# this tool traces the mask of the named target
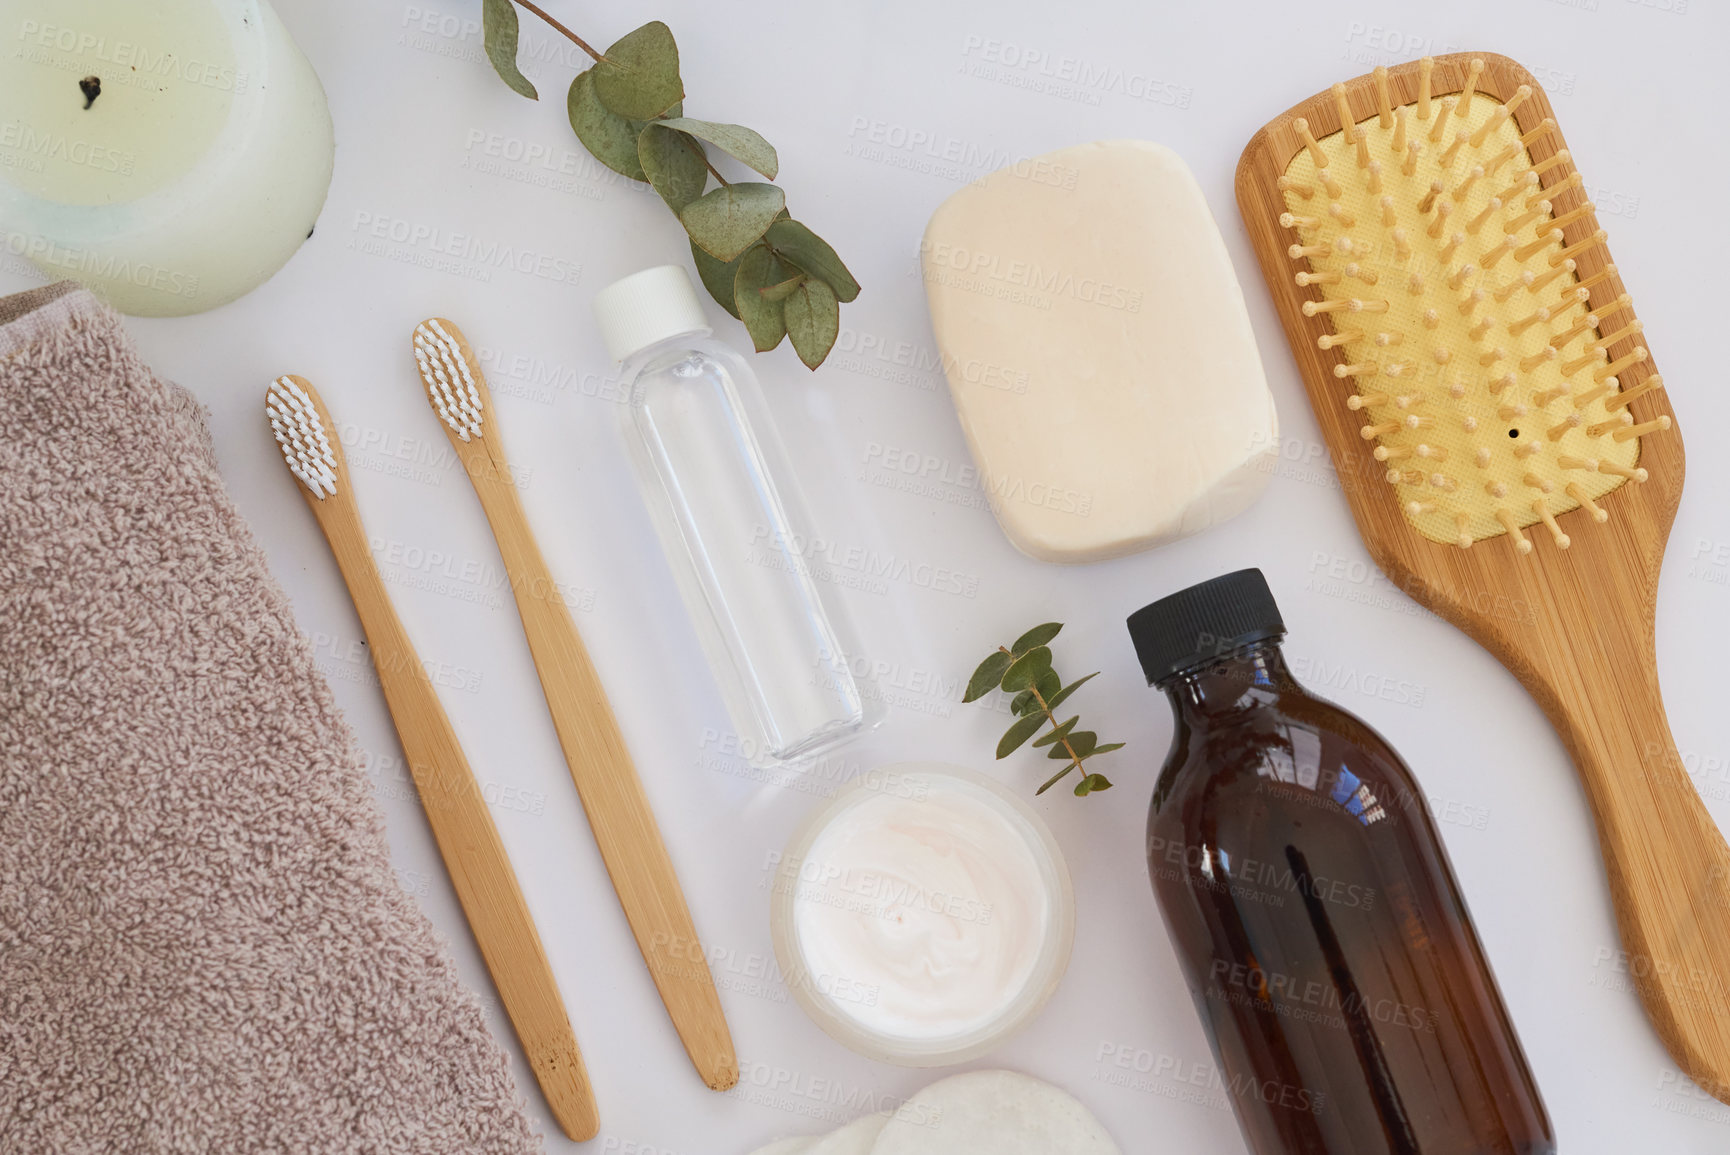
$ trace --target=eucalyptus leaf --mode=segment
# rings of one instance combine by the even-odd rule
[[[760,290],[779,280],[784,267],[765,245],[755,245],[744,253],[739,262],[735,280],[735,301],[739,308],[739,314],[753,340],[756,351],[767,352],[777,346],[786,334],[783,301],[767,299]]]
[[[1051,670],[1052,659],[1051,650],[1041,645],[1029,651],[1014,660],[1003,676],[1002,685],[1006,691],[1016,692],[1035,685],[1040,676]]]
[[[1071,773],[1075,768],[1074,763],[1066,766],[1041,784],[1035,791],[1036,795],[1041,795]]]
[[[618,39],[596,63],[573,80],[567,92],[567,115],[575,135],[598,161],[625,177],[650,184],[685,226],[700,279],[712,297],[734,316],[746,322],[758,349],[772,348],[791,330],[798,355],[813,369],[830,353],[839,334],[839,302],[855,300],[860,287],[833,249],[787,212],[784,192],[772,184],[742,181],[705,193],[711,171],[704,145],[715,147],[772,181],[780,171],[778,153],[758,132],[741,125],[684,117],[679,50],[670,28],[654,20]],[[519,18],[514,0],[482,0],[483,45],[492,67],[509,87],[527,98],[538,99],[537,89],[518,68]],[[776,230],[769,248],[777,275],[756,286],[748,318],[738,300],[739,263],[744,253],[760,242],[772,226]],[[553,19],[530,5],[537,16]]]
[[[1055,672],[1048,670],[1038,678],[1034,686],[1020,692],[1012,699],[1011,708],[1013,712],[1020,715],[1041,710],[1040,699],[1044,698],[1046,711],[1055,710],[1054,703],[1063,696],[1060,692],[1061,680]]]
[[[1011,651],[1018,655],[1036,646],[1046,645],[1057,636],[1063,627],[1062,623],[1050,622],[1032,628],[1026,632],[1010,646]]]
[[[1078,797],[1084,797],[1093,792],[1111,789],[1113,784],[1102,775],[1095,773],[1085,774],[1074,788],[1074,794]]]
[[[802,362],[810,369],[815,369],[824,361],[839,335],[839,303],[835,294],[828,284],[820,280],[808,279],[796,286],[785,300],[785,318],[788,335]]]
[[[709,174],[702,146],[697,140],[676,130],[666,127],[667,121],[650,121],[642,130],[638,138],[638,153],[641,166],[651,185],[675,214],[703,194]]]
[[[1035,714],[1018,720],[1008,729],[1000,740],[996,749],[996,758],[1002,759],[1025,743],[1046,721],[1044,714]]]
[[[664,114],[684,97],[677,46],[669,27],[661,21],[652,21],[629,33],[607,49],[602,59],[592,69],[596,75],[596,92],[604,106],[628,120],[646,120]]]
[[[633,180],[648,181],[640,160],[638,145],[639,127],[603,106],[595,92],[594,68],[577,75],[567,94],[567,112],[574,132],[588,151],[608,167]]]
[[[1079,721],[1079,713],[1040,737],[1033,744],[1035,748],[1051,745],[1066,737]]]
[[[1049,697],[1046,704],[1048,709],[1055,711],[1073,692],[1088,681],[1097,676],[1097,671],[1074,681],[1065,686]]]
[[[535,87],[520,71],[517,62],[519,23],[515,4],[508,0],[483,0],[482,13],[484,50],[499,77],[514,91],[525,97],[538,100],[538,93]]]
[[[778,156],[772,145],[758,133],[744,126],[680,117],[662,121],[665,126],[679,130],[712,144],[770,180],[774,180],[778,172]]]
[[[740,182],[712,190],[682,209],[680,218],[692,240],[717,259],[730,261],[762,238],[786,202],[783,190],[774,185],[757,182]]]
[[[1003,674],[1012,660],[1012,656],[1001,649],[990,654],[975,670],[969,680],[963,699],[963,703],[970,703],[980,699],[999,686]]]
[[[1082,759],[1092,752],[1097,742],[1097,733],[1089,730],[1076,730],[1066,735],[1065,743],[1052,749],[1048,756],[1054,759],[1070,759],[1072,750],[1074,759]]]
[[[739,319],[740,313],[735,302],[736,292],[735,284],[737,267],[742,256],[730,262],[718,261],[692,242],[689,246],[701,281],[712,297],[732,316]]]
[[[1089,757],[1123,748],[1126,743],[1118,742],[1100,745],[1096,745],[1086,755],[1080,757]]]
[[[766,300],[777,301],[784,301],[797,288],[807,280],[807,274],[800,273],[778,284],[767,286],[760,291]]]
[[[858,295],[861,288],[834,249],[803,224],[788,217],[776,220],[770,227],[767,239],[782,257],[802,270],[826,282],[841,302],[852,302]]]

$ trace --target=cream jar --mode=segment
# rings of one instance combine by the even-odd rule
[[[812,815],[792,840],[779,865],[772,898],[771,931],[778,964],[798,1004],[831,1036],[870,1059],[925,1068],[962,1062],[986,1053],[1031,1021],[1053,993],[1067,966],[1073,942],[1074,905],[1071,881],[1058,844],[1030,806],[991,779],[955,765],[902,762],[868,772],[852,787]]]

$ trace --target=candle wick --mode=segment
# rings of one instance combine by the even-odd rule
[[[101,82],[99,76],[92,75],[82,78],[78,83],[79,87],[85,98],[86,102],[84,107],[87,111],[93,106],[94,102],[101,93]]]

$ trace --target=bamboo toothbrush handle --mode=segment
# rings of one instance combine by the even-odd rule
[[[599,677],[532,535],[514,486],[496,472],[470,472],[496,539],[563,752],[612,882],[647,966],[689,1057],[708,1086],[719,1091],[736,1084],[739,1069],[730,1032],[676,873]]]
[[[331,545],[371,646],[375,667],[431,829],[470,927],[544,1097],[564,1134],[578,1143],[595,1137],[600,1122],[586,1068],[539,936],[481,792],[448,719],[385,590],[351,499],[339,497],[311,503]]]
[[[1576,605],[1560,616],[1583,618],[1568,630],[1573,661],[1554,665],[1537,695],[1550,712],[1581,773],[1595,817],[1626,958],[1604,961],[1627,971],[1667,1048],[1687,1075],[1719,1098],[1730,1092],[1730,849],[1689,779],[1672,739],[1659,688],[1650,620],[1642,624],[1638,612],[1594,615]]]

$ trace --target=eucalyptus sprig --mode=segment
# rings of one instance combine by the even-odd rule
[[[1051,622],[1030,629],[1008,647],[1000,647],[976,667],[962,701],[973,702],[996,688],[1015,694],[1010,707],[1018,717],[998,743],[995,757],[1002,759],[1024,744],[1047,723],[1052,728],[1032,743],[1036,747],[1051,747],[1047,757],[1069,763],[1035,791],[1040,795],[1074,771],[1083,773],[1074,790],[1076,797],[1111,788],[1112,783],[1101,774],[1087,771],[1082,764],[1093,756],[1122,748],[1123,742],[1100,744],[1095,731],[1078,729],[1079,714],[1059,724],[1055,711],[1079,688],[1098,674],[1094,672],[1065,685],[1052,667],[1052,654],[1048,644],[1061,631],[1063,624]]]
[[[688,234],[699,277],[716,302],[744,323],[757,351],[766,353],[788,337],[802,362],[813,370],[827,357],[839,334],[839,303],[854,301],[861,288],[831,246],[786,212],[784,191],[772,183],[778,172],[777,152],[760,134],[742,126],[684,117],[678,48],[668,26],[655,20],[629,33],[601,53],[529,0],[482,0],[485,52],[502,80],[519,95],[538,100],[535,87],[517,66],[519,4],[590,55],[596,63],[574,79],[567,94],[567,114],[578,139],[597,160],[624,176],[650,185],[678,218]],[[713,146],[767,179],[729,182],[711,163],[705,146]]]

